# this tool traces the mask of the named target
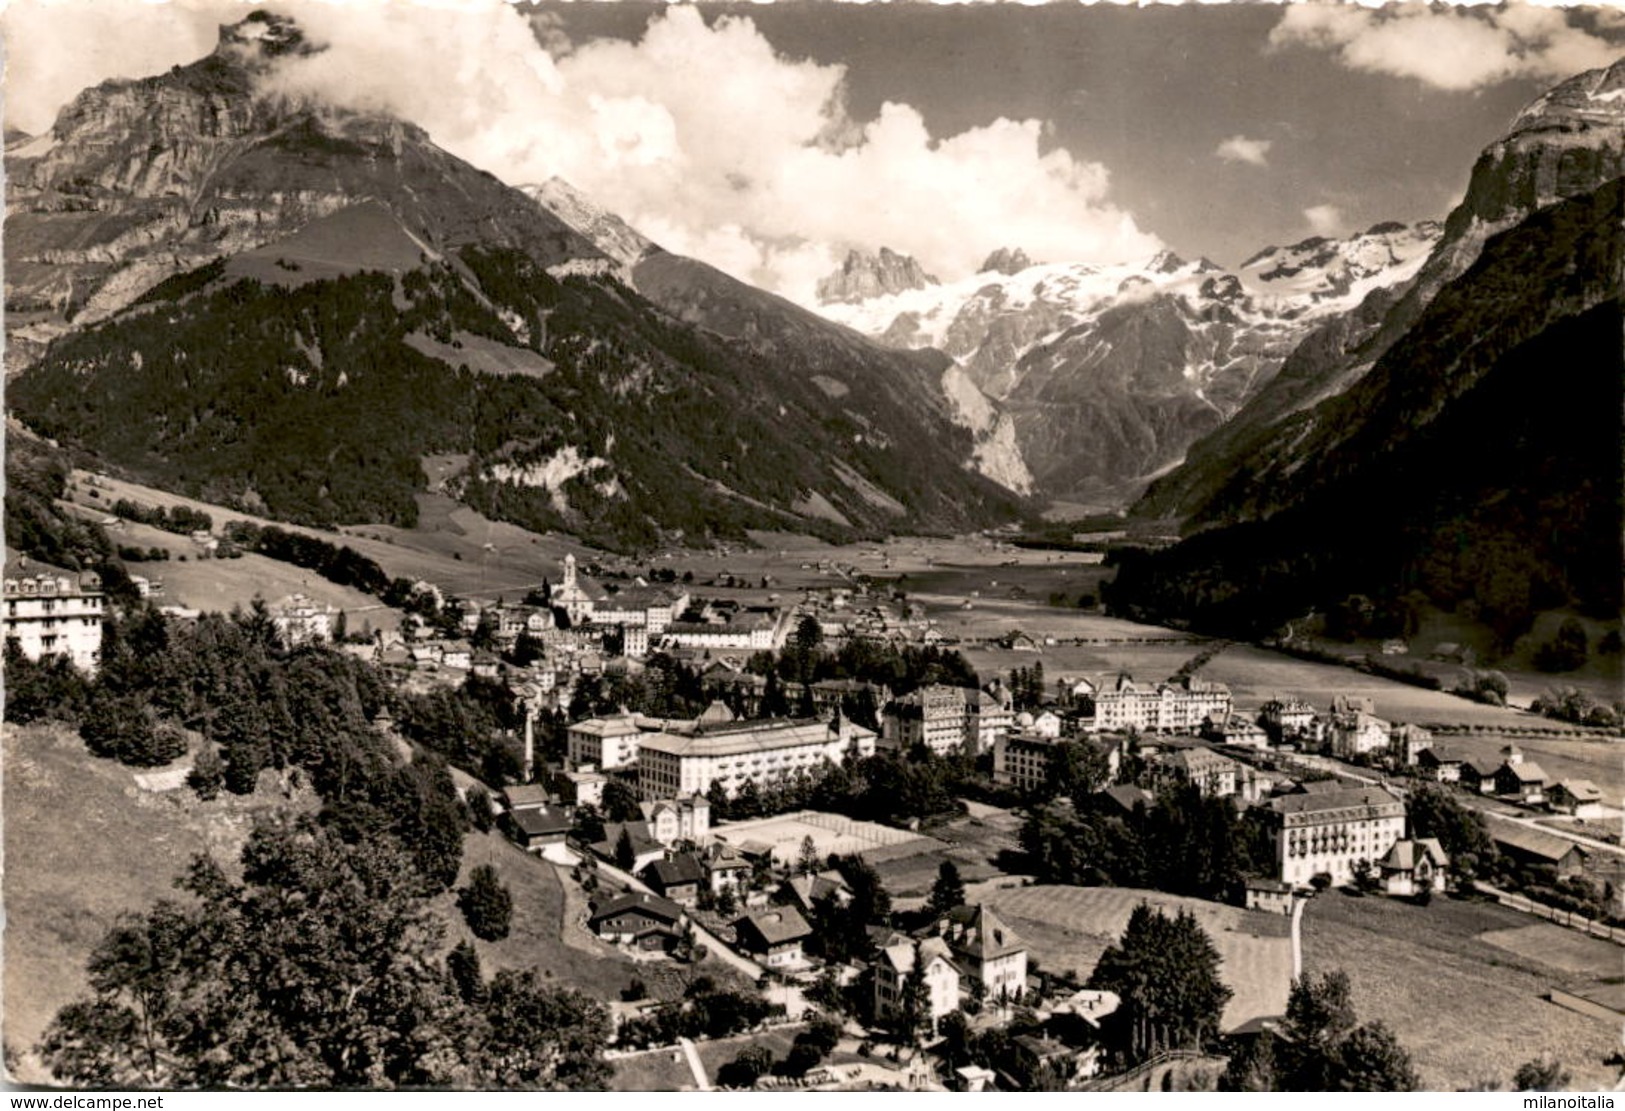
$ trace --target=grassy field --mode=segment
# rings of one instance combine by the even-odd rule
[[[256,594],[271,604],[297,592],[344,612],[350,631],[360,631],[366,627],[398,629],[403,612],[383,605],[379,600],[356,589],[335,584],[314,572],[249,552],[236,559],[197,559],[197,549],[189,540],[150,526],[128,523],[120,533],[115,533],[116,543],[149,549],[155,547],[169,550],[172,558],[162,561],[131,561],[127,565],[132,573],[163,584],[164,592],[153,600],[162,605],[176,605],[209,611],[228,611],[235,605],[247,605]]]
[[[1211,938],[1221,957],[1221,978],[1235,992],[1224,1013],[1224,1025],[1229,1029],[1254,1017],[1284,1014],[1291,978],[1291,955],[1284,917],[1265,915],[1222,904],[1142,890],[1041,885],[996,894],[992,905],[1025,940],[1042,967],[1055,971],[1071,970],[1086,979],[1107,947],[1119,941],[1133,911],[1143,901],[1172,914],[1182,910],[1191,912]]]
[[[268,788],[246,799],[227,795],[206,804],[185,790],[153,794],[138,787],[131,769],[89,756],[75,733],[55,726],[7,727],[4,731],[4,896],[6,917],[4,975],[4,1040],[21,1054],[16,1080],[39,1083],[47,1079],[31,1052],[53,1015],[88,989],[83,965],[119,914],[144,912],[157,899],[176,896],[172,883],[197,853],[208,852],[223,864],[234,863],[256,818],[315,805],[309,796],[290,801]]]
[[[1618,807],[1625,796],[1625,742],[1577,738],[1573,739],[1517,736],[1512,740],[1524,754],[1526,760],[1537,764],[1549,779],[1556,781],[1578,778],[1591,779],[1603,792],[1607,803]],[[1461,758],[1501,761],[1500,751],[1508,742],[1507,737],[1492,735],[1453,735],[1436,739],[1435,746]]]
[[[567,550],[587,562],[595,555],[580,544],[552,534],[540,535],[486,518],[439,493],[418,494],[419,525],[410,530],[384,525],[347,526],[337,532],[291,526],[120,479],[97,475],[95,488],[86,484],[84,472],[75,472],[76,483],[70,494],[74,503],[105,513],[121,497],[150,507],[182,505],[211,514],[217,531],[228,521],[241,520],[302,532],[336,544],[346,545],[379,563],[389,575],[431,580],[452,593],[489,598],[503,595],[514,599],[546,577],[556,582]]]
[[[525,852],[497,833],[470,834],[465,838],[463,863],[458,886],[465,884],[473,867],[491,863],[513,896],[514,908],[510,936],[494,943],[473,938],[456,906],[454,891],[438,897],[435,907],[447,925],[446,950],[465,938],[474,942],[487,977],[500,970],[536,969],[542,976],[580,989],[599,999],[614,999],[639,971],[632,961],[615,953],[613,948],[588,937],[581,948],[568,942],[564,928],[566,901],[563,883],[553,865]]]
[[[1545,1054],[1557,1058],[1572,1074],[1575,1088],[1610,1088],[1618,1076],[1602,1061],[1620,1047],[1618,1026],[1556,1007],[1542,998],[1551,988],[1595,984],[1597,974],[1620,975],[1619,949],[1596,941],[1584,950],[1586,971],[1573,971],[1577,950],[1570,942],[1548,956],[1525,930],[1536,920],[1496,905],[1437,898],[1427,907],[1375,897],[1353,898],[1334,891],[1311,902],[1304,916],[1305,970],[1312,974],[1340,968],[1349,974],[1360,1019],[1386,1021],[1409,1051],[1428,1090],[1455,1090],[1493,1083],[1507,1085],[1517,1065]]]
[[[1297,696],[1320,708],[1328,707],[1335,694],[1370,696],[1378,716],[1394,722],[1445,723],[1509,729],[1542,723],[1524,712],[1474,703],[1439,691],[1433,691],[1359,672],[1343,666],[1302,660],[1248,645],[1231,645],[1202,670],[1203,677],[1229,684],[1240,709],[1253,710],[1274,697]]]
[[[692,1071],[681,1049],[663,1049],[615,1059],[612,1063],[613,1073],[608,1090],[620,1092],[666,1092],[698,1090]]]
[[[1016,850],[1020,820],[1002,811],[994,811],[986,817],[966,817],[926,830],[934,840],[928,851],[885,858],[868,857],[900,907],[906,908],[928,896],[943,860],[952,860],[968,885],[999,878],[1004,875],[995,862],[1001,850]]]

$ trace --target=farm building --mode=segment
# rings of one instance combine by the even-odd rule
[[[1583,819],[1601,817],[1603,812],[1603,798],[1601,790],[1589,779],[1564,780],[1554,785],[1547,793],[1547,804],[1553,811],[1565,813]]]
[[[1583,849],[1576,843],[1560,836],[1506,821],[1497,821],[1491,824],[1492,839],[1503,854],[1522,864],[1552,868],[1559,879],[1578,874],[1582,871],[1585,856]]]

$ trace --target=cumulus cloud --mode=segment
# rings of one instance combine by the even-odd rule
[[[1303,215],[1313,233],[1322,236],[1335,237],[1343,235],[1347,229],[1344,214],[1340,208],[1331,204],[1323,204],[1304,209]]]
[[[1447,8],[1410,4],[1375,9],[1322,3],[1289,4],[1268,38],[1274,47],[1304,46],[1332,52],[1349,69],[1416,79],[1445,90],[1465,91],[1516,78],[1558,79],[1611,63],[1620,55],[1622,44],[1574,24],[1569,13],[1556,8],[1518,4],[1486,9]],[[1598,30],[1617,30],[1618,21],[1604,14],[1596,23]]]
[[[1217,157],[1225,161],[1245,163],[1261,167],[1267,166],[1267,154],[1272,145],[1272,141],[1265,139],[1252,139],[1238,134],[1220,142],[1215,152]]]
[[[1110,198],[1107,168],[1047,143],[1043,121],[1002,119],[958,134],[936,135],[913,105],[888,102],[873,119],[853,119],[846,110],[844,67],[783,56],[747,17],[723,16],[708,23],[700,9],[684,5],[657,13],[639,39],[564,42],[555,21],[531,22],[521,10],[495,0],[339,4],[261,0],[262,6],[294,16],[325,52],[282,64],[266,86],[275,95],[319,97],[362,109],[386,109],[422,125],[439,145],[515,185],[561,176],[669,249],[704,259],[742,278],[808,302],[818,278],[833,270],[848,247],[905,251],[946,279],[968,273],[997,246],[1023,246],[1051,257],[1102,263],[1148,257],[1162,245]],[[154,8],[165,28],[147,72],[201,55],[213,41],[213,24],[246,15],[247,6],[189,0],[188,19]],[[66,51],[77,35],[96,36],[92,17],[30,28],[54,37]],[[86,75],[85,66],[51,86],[76,88],[108,74]],[[60,12],[64,0],[22,0]]]

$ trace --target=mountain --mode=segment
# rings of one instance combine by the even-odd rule
[[[1614,622],[1621,606],[1622,481],[1619,454],[1625,370],[1625,66],[1624,62],[1564,82],[1518,116],[1506,138],[1486,149],[1442,238],[1412,284],[1385,309],[1331,324],[1298,349],[1278,379],[1309,402],[1225,447],[1234,452],[1231,472],[1209,478],[1198,507],[1208,527],[1168,551],[1124,555],[1112,604],[1138,615],[1182,614],[1210,626],[1257,632],[1310,612],[1359,612],[1354,630],[1385,636],[1402,631],[1430,604],[1487,629],[1503,651],[1544,611],[1572,609]],[[1169,494],[1204,490],[1185,474],[1175,474],[1148,494],[1149,505],[1180,504]],[[1186,471],[1224,456],[1194,453]],[[1265,392],[1248,408],[1286,404]]]
[[[1325,320],[1293,352],[1278,375],[1220,430],[1193,446],[1184,465],[1153,484],[1134,511],[1137,515],[1183,520],[1193,527],[1250,519],[1285,504],[1288,489],[1278,482],[1279,475],[1296,470],[1305,448],[1299,446],[1314,407],[1351,389],[1414,324],[1440,290],[1469,270],[1492,235],[1511,228],[1541,207],[1569,196],[1585,194],[1625,172],[1625,66],[1619,63],[1561,83],[1521,112],[1503,137],[1484,150],[1473,168],[1464,200],[1450,213],[1440,238],[1411,283],[1379,291],[1351,313]]]
[[[1441,231],[1437,224],[1383,225],[1343,240],[1318,238],[1260,252],[1233,274],[1202,258],[1191,263],[1166,250],[1139,264],[1099,267],[1073,263],[1035,265],[1021,249],[999,249],[968,279],[821,305],[822,313],[897,347],[938,349],[950,355],[1007,430],[1008,455],[1032,476],[1032,487],[1046,496],[1116,508],[1130,503],[1152,477],[1180,463],[1191,444],[1218,428],[1273,377],[1293,348],[1312,328],[1413,275]]]
[[[33,336],[26,367],[8,389],[8,403],[31,427],[160,485],[308,524],[414,521],[426,455],[451,456],[462,464],[453,489],[482,512],[537,529],[564,528],[613,547],[633,548],[766,528],[810,529],[834,536],[902,529],[962,529],[1009,518],[1017,500],[971,470],[974,440],[940,394],[941,356],[884,350],[845,329],[655,246],[560,182],[526,194],[436,148],[418,127],[391,117],[259,95],[262,79],[286,55],[311,49],[292,21],[258,12],[223,32],[213,55],[160,76],[89,88],[64,110],[49,134],[8,152],[7,321]]]
[[[937,278],[924,272],[918,262],[910,256],[900,255],[883,246],[877,254],[867,254],[854,250],[850,251],[839,270],[819,282],[815,290],[820,303],[854,303],[938,284]]]

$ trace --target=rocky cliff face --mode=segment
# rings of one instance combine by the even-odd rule
[[[7,148],[6,305],[12,316],[8,368],[19,369],[68,326],[102,319],[172,274],[279,239],[365,195],[386,204],[424,241],[447,248],[479,238],[526,249],[554,262],[601,257],[591,243],[490,177],[447,155],[409,122],[259,96],[256,79],[278,57],[310,49],[290,20],[256,12],[237,26],[223,28],[217,51],[195,63],[140,81],[109,81],[83,92],[61,112],[49,133]]]
[[[819,282],[816,291],[819,303],[853,303],[938,284],[938,279],[926,273],[915,259],[882,247],[877,254],[865,254],[855,250],[849,252],[840,270]]]
[[[948,354],[1009,423],[1001,451],[1017,454],[1037,493],[1112,509],[1132,502],[1150,478],[1179,463],[1192,443],[1220,426],[1272,378],[1302,336],[1371,293],[1411,277],[1440,233],[1436,223],[1412,226],[1383,225],[1345,240],[1318,239],[1260,252],[1234,274],[1203,258],[1190,262],[1167,250],[1136,266],[1034,265],[1021,250],[996,250],[976,275],[962,281],[823,305],[825,314],[894,346],[938,349]]]
[[[1487,147],[1475,164],[1464,199],[1449,216],[1436,243],[1410,283],[1374,293],[1350,313],[1326,319],[1307,334],[1276,377],[1218,433],[1194,445],[1185,464],[1153,485],[1135,511],[1146,516],[1179,518],[1200,526],[1242,520],[1280,505],[1279,494],[1261,486],[1262,476],[1292,469],[1306,447],[1303,430],[1313,407],[1349,392],[1418,320],[1439,293],[1475,265],[1487,241],[1561,198],[1588,193],[1625,174],[1625,61],[1563,81],[1520,113],[1504,138]],[[1243,270],[1277,267],[1278,258],[1253,258]]]

